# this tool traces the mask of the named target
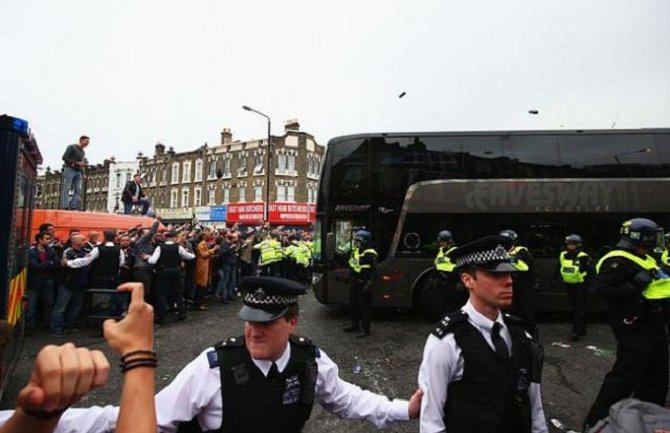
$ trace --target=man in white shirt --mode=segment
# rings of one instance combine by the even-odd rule
[[[422,391],[418,389],[409,400],[392,400],[365,390],[340,378],[337,365],[309,339],[292,335],[298,323],[298,295],[305,294],[305,287],[294,281],[276,277],[247,277],[240,282],[240,289],[246,293],[239,317],[245,321],[243,337],[230,338],[205,350],[182,370],[173,382],[156,395],[156,414],[160,432],[226,431],[263,433],[268,432],[298,433],[310,415],[312,404],[316,401],[331,413],[347,419],[366,419],[381,428],[393,422],[418,418],[420,411]],[[70,409],[64,413],[55,433],[73,432],[86,433],[113,431],[119,408],[108,406],[85,409]]]
[[[427,339],[418,378],[419,386],[424,392],[421,411],[420,433],[455,432],[548,433],[541,402],[540,383],[542,363],[542,348],[532,336],[535,331],[516,318],[502,314],[501,310],[510,307],[512,300],[512,275],[516,270],[508,253],[510,240],[502,236],[488,236],[474,241],[451,252],[449,256],[458,269],[462,283],[469,290],[469,300],[461,310],[446,315]]]

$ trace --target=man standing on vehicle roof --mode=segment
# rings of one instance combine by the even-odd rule
[[[586,334],[586,312],[588,296],[588,289],[592,272],[590,257],[582,249],[582,237],[576,234],[570,234],[565,239],[565,250],[561,252],[559,257],[560,273],[568,295],[568,301],[573,309],[573,320],[572,331],[570,337],[572,341],[577,341]]]
[[[362,338],[370,335],[372,308],[372,292],[377,276],[377,259],[378,255],[372,244],[373,240],[370,232],[366,230],[357,230],[354,235],[354,247],[349,260],[350,290],[350,297],[352,322],[351,326],[344,329],[344,332],[361,332],[355,337]]]
[[[455,432],[544,433],[548,431],[541,402],[540,387],[542,364],[542,348],[532,335],[533,328],[520,319],[501,313],[512,304],[513,283],[512,276],[517,270],[508,251],[512,246],[510,238],[495,235],[478,239],[460,247],[450,255],[457,266],[461,281],[469,291],[469,300],[461,310],[447,314],[427,340],[418,377],[419,387],[425,392],[422,403],[420,433]]]
[[[81,196],[83,178],[84,176],[83,172],[86,165],[85,154],[85,148],[89,145],[90,137],[83,135],[79,139],[79,143],[69,145],[62,157],[64,162],[62,178],[61,201],[61,208],[67,210],[78,210]],[[74,190],[71,200],[69,194],[70,190]]]
[[[528,323],[535,326],[534,300],[535,278],[533,258],[527,247],[517,244],[518,236],[516,232],[507,228],[498,234],[504,236],[510,239],[512,243],[508,252],[512,258],[513,264],[517,271],[514,277],[514,287],[513,300],[511,308],[511,313],[521,318]]]
[[[617,356],[611,371],[606,375],[598,395],[585,420],[585,431],[607,415],[611,405],[622,399],[630,397],[664,406],[668,390],[668,346],[666,324],[670,294],[670,277],[658,265],[655,259],[650,255],[656,247],[661,247],[663,243],[663,230],[657,223],[645,218],[634,218],[623,223],[621,230],[621,237],[615,248],[597,262],[594,291],[605,299],[608,305],[610,324],[617,342]]]

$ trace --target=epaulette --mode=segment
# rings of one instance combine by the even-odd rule
[[[441,339],[449,333],[452,332],[455,326],[467,320],[468,316],[464,311],[460,310],[453,312],[449,313],[442,319],[438,322],[436,328],[433,330],[432,334]]]
[[[219,366],[217,349],[227,349],[238,348],[244,345],[244,341],[243,337],[229,337],[229,338],[220,342],[215,345],[213,349],[207,352],[207,357],[208,363],[210,368],[215,368]]]
[[[316,358],[320,358],[320,351],[318,347],[307,337],[299,336],[291,334],[289,338],[290,342],[296,346],[309,347],[314,347],[314,353]]]

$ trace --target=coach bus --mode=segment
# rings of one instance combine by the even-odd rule
[[[30,244],[30,232],[37,168],[42,161],[42,156],[26,121],[3,114],[0,118],[0,184],[3,188],[0,198],[0,262],[0,327],[0,399],[4,393],[5,386],[19,357],[22,344],[24,327],[23,323],[24,301],[27,273],[27,257]]]
[[[373,304],[378,307],[419,307],[427,302],[423,294],[437,249],[436,234],[444,228],[453,232],[456,243],[462,244],[480,236],[511,228],[519,234],[519,244],[527,246],[536,260],[536,311],[560,311],[569,309],[558,271],[558,259],[566,234],[577,233],[583,237],[586,251],[597,260],[617,242],[620,225],[625,219],[636,216],[648,217],[670,228],[670,129],[524,131],[368,134],[339,137],[329,142],[322,170],[316,213],[316,270],[321,277],[314,284],[316,298],[326,305],[346,305],[349,301],[347,257],[354,228],[363,227],[372,232],[379,255],[379,279],[373,293]]]

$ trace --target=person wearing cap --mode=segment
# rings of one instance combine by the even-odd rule
[[[253,246],[253,248],[260,251],[260,274],[264,276],[281,276],[282,272],[282,262],[284,255],[282,246],[278,239],[280,234],[276,231],[272,231],[264,240]]]
[[[157,424],[161,433],[212,431],[265,433],[270,432],[299,432],[310,415],[313,404],[318,403],[326,410],[343,418],[368,420],[380,429],[394,422],[418,418],[423,393],[418,389],[409,400],[391,399],[362,389],[340,378],[337,366],[327,354],[306,338],[293,335],[298,323],[298,296],[306,292],[305,287],[297,282],[277,277],[247,277],[241,281],[240,288],[245,294],[239,316],[244,322],[244,335],[228,339],[206,349],[178,373],[173,381],[156,395],[155,401]],[[114,429],[118,408],[107,406],[103,408],[71,409],[64,413],[56,433],[76,431],[80,433],[109,432]]]
[[[634,218],[624,222],[620,230],[621,237],[615,248],[600,259],[596,265],[596,273],[593,286],[594,292],[606,301],[608,308],[609,322],[617,343],[616,358],[611,370],[606,374],[599,392],[586,417],[584,425],[585,431],[607,416],[610,407],[619,400],[631,397],[665,407],[669,378],[669,360],[666,324],[670,294],[670,276],[662,270],[651,255],[655,248],[663,247],[663,229],[654,221],[644,218]]]
[[[572,331],[570,337],[572,341],[577,341],[586,334],[586,311],[588,296],[588,288],[592,272],[590,257],[582,249],[582,237],[576,234],[572,234],[565,237],[565,250],[560,253],[559,258],[559,270],[568,295],[568,301],[573,309],[573,320]]]
[[[512,241],[504,236],[495,235],[478,239],[460,247],[449,255],[456,267],[462,282],[469,292],[469,299],[462,309],[448,314],[441,320],[426,342],[418,377],[419,386],[424,392],[421,411],[420,429],[421,433],[444,432],[461,432],[542,433],[548,430],[541,402],[540,383],[542,364],[541,347],[533,336],[532,328],[520,319],[501,312],[512,304],[513,290],[513,274],[517,271],[508,252]]]
[[[138,205],[142,206],[142,215],[146,215],[150,206],[150,200],[145,194],[141,186],[142,176],[138,173],[133,176],[133,180],[127,182],[122,193],[122,197],[121,199],[124,205],[124,214],[130,214],[134,206]]]
[[[183,260],[193,260],[195,255],[173,241],[178,234],[173,231],[164,233],[165,242],[161,245],[157,246],[149,259],[147,260],[149,264],[155,265],[157,283],[154,292],[154,304],[156,311],[156,323],[160,325],[164,324],[167,313],[168,299],[176,301],[177,306],[178,320],[184,320],[186,316],[183,298],[183,278],[180,266]]]
[[[516,315],[531,324],[535,324],[534,302],[535,276],[533,258],[527,247],[518,244],[518,234],[513,230],[507,229],[501,231],[499,234],[510,239],[512,243],[508,252],[513,260],[513,264],[516,270],[514,277],[514,287],[515,287],[511,309],[512,314]]]

